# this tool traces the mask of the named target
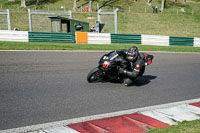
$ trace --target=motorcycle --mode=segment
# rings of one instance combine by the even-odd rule
[[[87,81],[90,83],[92,83],[106,80],[110,80],[117,79],[119,80],[123,78],[123,76],[118,73],[119,67],[122,67],[123,69],[125,63],[120,62],[117,60],[118,54],[116,51],[111,51],[111,52],[102,56],[99,61],[99,65],[90,71],[87,76]],[[140,54],[143,58],[145,62],[145,65],[140,71],[140,74],[139,72],[138,76],[142,76],[145,70],[145,67],[151,64],[153,59],[153,55],[152,55],[145,53],[140,53]]]

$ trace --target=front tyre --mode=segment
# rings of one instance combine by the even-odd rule
[[[101,81],[103,78],[103,74],[101,70],[97,67],[93,69],[88,73],[87,77],[87,81],[90,83]]]

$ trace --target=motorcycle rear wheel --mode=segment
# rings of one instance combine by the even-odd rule
[[[87,77],[87,81],[90,83],[92,83],[100,81],[103,79],[103,74],[101,70],[97,67],[93,69],[88,73]]]

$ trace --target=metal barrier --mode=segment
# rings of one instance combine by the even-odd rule
[[[29,42],[61,42],[74,43],[75,41],[75,37],[70,33],[61,33],[45,32],[29,32]]]
[[[193,46],[194,40],[194,38],[184,37],[170,37],[170,45],[174,45],[187,46]]]
[[[70,19],[72,19],[72,12],[70,11],[58,12],[54,12],[40,11],[31,11],[29,8],[28,10],[29,24],[29,31],[32,32],[32,15],[52,15],[63,16],[67,16],[65,15],[69,16]]]
[[[135,34],[111,34],[111,43],[130,43],[141,44],[141,35]]]
[[[11,30],[10,17],[10,13],[8,8],[6,11],[0,11],[0,15],[6,15],[7,17],[7,22],[8,30]]]

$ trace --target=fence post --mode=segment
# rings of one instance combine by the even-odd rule
[[[72,11],[71,10],[67,11],[69,12],[69,18],[72,19]]]
[[[118,8],[114,11],[115,23],[115,34],[117,34],[117,14]]]
[[[10,13],[8,8],[7,10],[7,20],[8,26],[8,30],[11,30],[10,17]]]
[[[101,22],[100,15],[101,9],[98,9],[98,21]]]
[[[31,11],[29,7],[28,11],[29,23],[29,31],[32,32],[32,28],[31,17]]]

